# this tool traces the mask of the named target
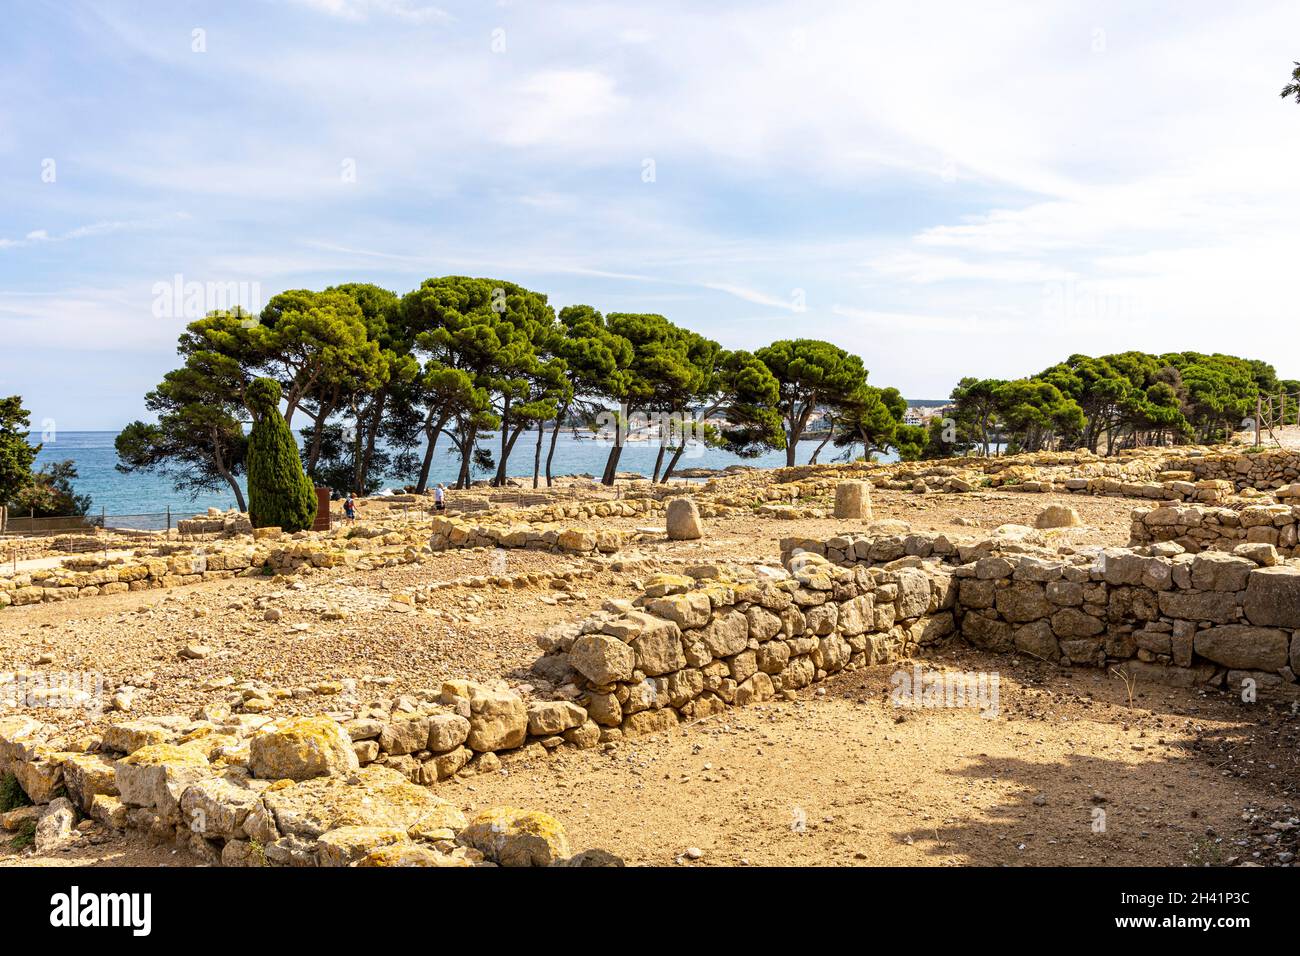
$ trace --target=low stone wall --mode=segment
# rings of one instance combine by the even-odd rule
[[[224,512],[213,507],[205,514],[198,515],[177,521],[177,531],[181,535],[219,534],[229,536],[252,533],[252,523],[247,515],[234,509]]]
[[[477,522],[451,517],[436,517],[431,521],[429,545],[434,550],[453,548],[496,547],[509,549],[550,550],[576,554],[595,552],[614,554],[625,546],[628,535],[616,529],[592,529],[563,526],[534,525],[522,522],[509,523]]]
[[[783,557],[791,563],[817,551],[838,566],[859,570],[883,562],[886,570],[911,564],[937,575],[947,564],[956,592],[951,604],[959,635],[967,642],[991,651],[1019,651],[1045,660],[1067,664],[1117,667],[1147,679],[1186,686],[1208,684],[1236,689],[1249,677],[1262,698],[1296,699],[1300,657],[1300,566],[1279,564],[1276,549],[1266,543],[1245,544],[1239,553],[1163,553],[1161,544],[1148,549],[1090,547],[1054,555],[1007,540],[955,542],[940,534],[886,537],[842,536],[819,542],[796,539],[782,541]]]
[[[584,621],[577,632],[550,636],[547,653],[533,668],[554,682],[574,683],[588,718],[600,728],[599,742],[669,728],[684,720],[694,719],[807,686],[845,668],[886,662],[911,654],[915,647],[937,641],[953,632],[952,591],[945,573],[911,567],[897,570],[836,568],[823,559],[808,558],[787,579],[740,583],[666,573],[650,578],[644,595],[630,606],[611,601],[604,614]]]
[[[8,576],[0,565],[0,609],[13,606],[187,585],[239,576],[251,577],[299,573],[308,568],[348,567],[363,570],[419,562],[432,549],[485,547],[524,548],[574,554],[615,553],[625,545],[629,534],[612,529],[594,531],[580,528],[477,524],[454,518],[436,518],[430,523],[396,529],[363,526],[341,528],[324,535],[308,532],[283,537],[276,529],[260,529],[249,536],[215,540],[202,546],[167,544],[132,558],[104,560],[86,557],[67,558],[59,567],[39,569]]]
[[[1268,449],[1255,452],[1224,451],[1188,456],[1176,462],[1174,466],[1190,471],[1199,479],[1217,479],[1232,482],[1237,489],[1253,488],[1259,490],[1277,489],[1300,480],[1300,452],[1283,449]]]
[[[1280,504],[1250,504],[1239,509],[1192,506],[1168,506],[1151,509],[1141,508],[1133,510],[1130,537],[1131,543],[1140,545],[1155,542],[1173,542],[1190,552],[1209,550],[1231,551],[1239,545],[1248,543],[1274,546],[1283,556],[1300,556],[1300,504]]]
[[[73,841],[72,823],[82,814],[111,829],[136,831],[179,846],[209,862],[232,866],[323,866],[618,865],[620,861],[600,852],[572,855],[562,825],[547,814],[506,807],[491,808],[469,821],[458,807],[394,769],[371,760],[363,765],[357,754],[377,747],[373,740],[353,741],[341,724],[325,716],[272,721],[252,714],[231,715],[213,707],[191,719],[166,717],[115,724],[90,743],[63,738],[50,726],[25,715],[0,717],[0,774],[12,774],[35,805],[14,809],[0,816],[0,826],[21,832],[25,827],[38,849],[47,852]],[[450,704],[429,717],[410,716],[404,723],[384,725],[383,733],[419,731],[444,743],[494,731],[496,712],[473,723],[460,712],[483,712],[472,687],[457,687],[443,693]]]

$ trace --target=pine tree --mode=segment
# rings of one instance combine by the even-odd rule
[[[248,443],[248,479],[249,515],[253,527],[277,526],[290,533],[310,528],[314,522],[318,507],[314,486],[304,472],[295,439],[280,411],[281,388],[273,379],[259,378],[247,387],[245,400],[255,419]]]

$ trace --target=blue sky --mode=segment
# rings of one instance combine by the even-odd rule
[[[143,414],[142,397],[172,365],[184,315],[158,316],[159,283],[241,284],[264,300],[282,289],[369,280],[404,293],[429,275],[470,274],[507,278],[547,293],[555,307],[586,301],[606,311],[658,311],[738,348],[794,336],[826,337],[864,356],[875,385],[896,385],[912,398],[942,397],[962,374],[1015,377],[1078,351],[1214,349],[1265,358],[1297,378],[1300,107],[1277,96],[1300,49],[1300,7],[1292,3],[476,3],[429,5],[419,0],[324,0],[84,3],[62,0],[8,5],[0,57],[0,394],[22,393],[34,417],[67,429],[114,428]]]

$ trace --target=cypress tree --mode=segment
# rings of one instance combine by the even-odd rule
[[[259,378],[247,387],[245,400],[254,417],[254,424],[249,436],[247,459],[249,514],[253,527],[277,526],[290,533],[311,528],[318,510],[316,494],[312,483],[303,470],[296,441],[280,411],[281,388],[273,379]]]

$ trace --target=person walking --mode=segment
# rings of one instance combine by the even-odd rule
[[[349,523],[355,524],[356,518],[355,502],[351,493],[349,493],[343,504],[343,508],[346,518]]]
[[[440,511],[445,510],[445,486],[440,482],[435,489],[434,493],[435,503],[435,510]]]

